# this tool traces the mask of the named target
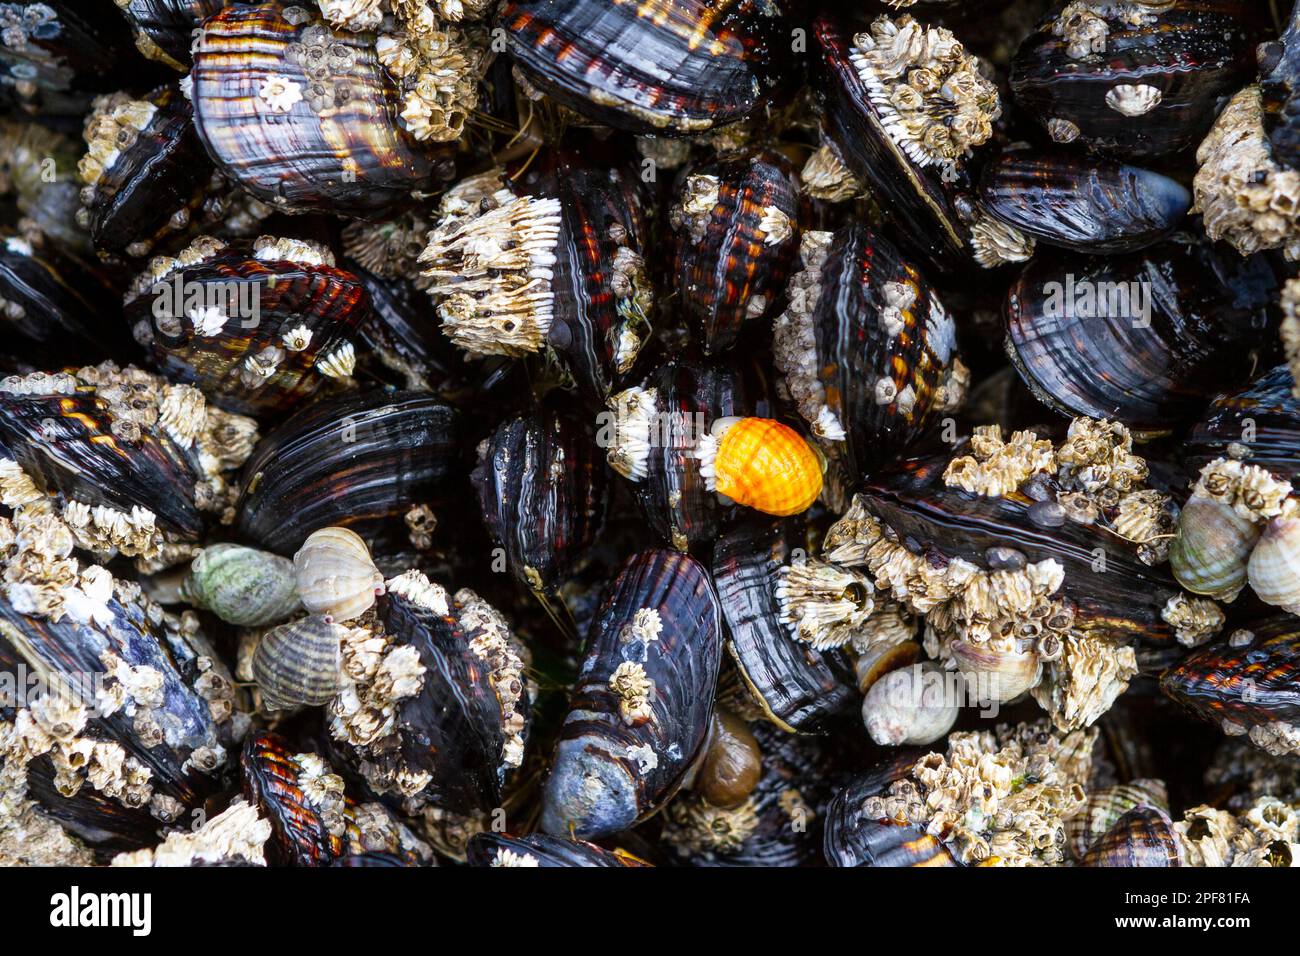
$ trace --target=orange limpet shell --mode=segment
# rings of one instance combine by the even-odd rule
[[[823,481],[821,460],[805,439],[795,430],[777,421],[759,418],[742,418],[730,426],[720,437],[714,464],[716,491],[738,503],[775,516],[794,515],[807,510],[819,496]]]

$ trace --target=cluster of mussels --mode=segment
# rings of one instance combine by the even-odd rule
[[[1300,858],[1300,13],[1256,0],[139,0],[0,0],[0,865],[503,866],[1292,866]]]

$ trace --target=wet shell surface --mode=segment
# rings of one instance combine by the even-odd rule
[[[613,127],[642,133],[679,134],[699,133],[746,118],[762,107],[788,68],[789,24],[779,4],[754,0],[650,0],[643,2],[588,3],[583,0],[516,0],[505,5],[500,21],[506,33],[507,51],[535,85],[576,112]]]
[[[231,624],[256,627],[281,623],[301,608],[292,562],[280,556],[235,544],[219,543],[205,548],[193,561],[184,585],[184,595],[190,602],[211,612]]]
[[[1008,152],[985,168],[979,188],[984,210],[1002,222],[1048,244],[1098,254],[1132,251],[1154,244],[1178,226],[1191,204],[1191,193],[1175,180],[1143,168],[1063,154]]]
[[[822,487],[822,461],[797,431],[777,421],[757,418],[743,418],[733,421],[720,419],[702,441],[697,454],[701,459],[701,473],[709,487],[720,495],[737,503],[771,515],[786,516],[802,513],[817,499]]]
[[[253,674],[267,706],[272,709],[286,709],[301,705],[316,706],[328,703],[338,692],[341,686],[341,645],[344,629],[323,617],[311,616],[273,628],[259,640],[253,657]]]
[[[1190,592],[1232,601],[1247,582],[1247,564],[1262,532],[1256,523],[1242,516],[1229,504],[1195,493],[1181,509],[1177,534],[1170,548],[1170,568],[1178,582]]]
[[[607,850],[592,843],[541,833],[533,833],[518,837],[507,834],[486,832],[473,835],[469,843],[468,862],[473,867],[519,867],[538,868],[561,867],[624,867],[649,865],[628,854]]]
[[[329,527],[312,533],[294,556],[293,563],[298,593],[309,614],[324,616],[328,620],[345,622],[359,617],[373,606],[376,597],[384,592],[383,576],[375,566],[368,547],[361,537],[347,528]]]
[[[319,212],[370,217],[408,199],[412,191],[433,186],[437,181],[432,155],[403,128],[398,116],[402,104],[393,81],[378,60],[374,33],[332,30],[303,7],[268,4],[229,7],[205,21],[195,48],[192,78],[195,128],[220,170],[265,203],[288,212]]]
[[[1125,813],[1083,856],[1080,865],[1086,867],[1179,867],[1183,865],[1183,856],[1180,839],[1165,811],[1153,806],[1139,806]]]
[[[1300,613],[1300,518],[1283,516],[1270,520],[1250,555],[1247,567],[1248,580],[1255,595],[1267,604],[1279,607],[1293,614]]]
[[[608,592],[592,630],[567,716],[562,727],[543,795],[542,829],[551,834],[593,838],[621,832],[656,811],[675,792],[706,741],[722,647],[720,610],[707,571],[692,558],[672,551],[652,550],[631,557]]]

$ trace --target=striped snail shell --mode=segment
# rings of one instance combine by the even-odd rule
[[[341,681],[341,639],[346,630],[325,617],[309,616],[271,629],[264,635],[254,652],[252,664],[254,678],[262,692],[267,708],[273,710],[286,709],[300,705],[324,705],[338,693]]]
[[[293,558],[299,595],[309,613],[323,615],[330,620],[345,621],[355,619],[372,607],[376,597],[384,592],[383,577],[373,562],[365,542],[353,531],[340,527],[327,527],[311,534]]]

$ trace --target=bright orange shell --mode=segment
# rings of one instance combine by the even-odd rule
[[[820,459],[798,432],[776,421],[759,418],[744,418],[729,427],[720,440],[714,465],[717,492],[741,504],[772,515],[783,516],[798,514],[809,508],[819,495],[823,480]]]

